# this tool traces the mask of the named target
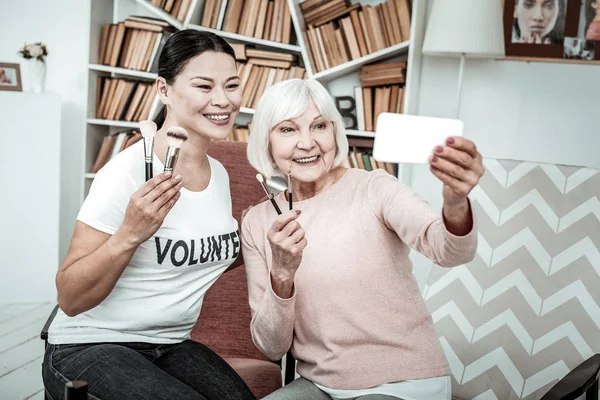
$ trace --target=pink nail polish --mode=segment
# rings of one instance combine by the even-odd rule
[[[295,210],[296,214],[299,215],[301,214],[301,210]]]
[[[434,156],[431,158],[431,162],[435,163],[436,161],[437,163],[437,159],[438,160],[436,156]]]
[[[436,146],[435,151],[438,153],[442,153],[443,151],[443,147],[441,146]]]
[[[448,145],[449,144],[453,144],[455,141],[453,137],[449,137],[447,140]]]

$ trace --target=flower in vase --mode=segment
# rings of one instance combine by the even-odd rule
[[[37,42],[32,44],[25,44],[23,48],[18,52],[22,57],[26,59],[36,59],[42,62],[45,62],[45,58],[48,54],[46,46],[40,42]]]

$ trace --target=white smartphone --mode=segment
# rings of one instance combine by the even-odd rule
[[[377,119],[373,153],[374,159],[379,162],[418,164],[427,164],[436,146],[445,144],[446,140],[449,136],[463,136],[463,123],[459,120],[390,113],[381,113]]]

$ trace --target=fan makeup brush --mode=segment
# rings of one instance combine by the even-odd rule
[[[177,127],[172,127],[167,131],[168,147],[166,157],[165,156],[164,172],[172,172],[176,165],[180,149],[183,144],[188,138],[188,134],[183,128]]]

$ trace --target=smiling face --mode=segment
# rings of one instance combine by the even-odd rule
[[[559,15],[559,0],[518,0],[515,9],[515,18],[517,18],[519,27],[521,31],[521,37],[529,38],[533,36],[543,37],[550,33],[555,26]]]
[[[169,107],[170,117],[190,133],[194,132],[211,139],[222,140],[226,138],[234,123],[239,111],[242,95],[235,59],[228,54],[220,52],[206,51],[190,60],[176,78],[172,85],[168,85],[164,80],[159,81],[159,92],[161,96],[161,101]]]
[[[286,174],[290,169],[294,179],[303,183],[316,183],[327,179],[333,167],[336,154],[336,147],[334,123],[323,118],[312,99],[304,113],[295,118],[280,122],[271,130],[269,139],[271,155],[280,170]]]

